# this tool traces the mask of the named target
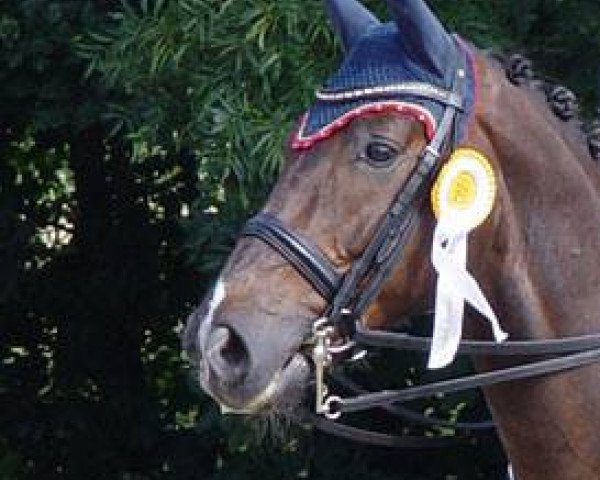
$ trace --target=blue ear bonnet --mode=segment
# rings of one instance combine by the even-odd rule
[[[331,135],[346,125],[353,119],[367,114],[394,111],[411,116],[424,124],[427,135],[430,136],[443,115],[444,107],[440,103],[400,93],[386,93],[381,87],[409,82],[417,82],[429,84],[446,90],[450,89],[455,73],[456,58],[446,58],[448,51],[447,42],[439,52],[444,71],[434,71],[426,62],[407,54],[407,47],[395,22],[372,24],[354,43],[346,54],[340,69],[327,80],[320,92],[333,94],[337,92],[363,90],[373,88],[380,93],[361,97],[325,101],[317,99],[307,112],[293,143],[293,148],[309,148],[316,142]],[[465,106],[468,111],[472,103],[473,81],[472,66],[469,60],[469,67]],[[470,55],[460,40],[448,35],[451,40],[453,55]]]

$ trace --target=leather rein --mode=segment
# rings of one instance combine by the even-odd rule
[[[458,354],[501,356],[543,356],[540,360],[483,373],[479,373],[404,389],[367,392],[338,375],[337,382],[356,395],[348,398],[328,394],[324,375],[336,361],[360,358],[366,353],[361,347],[378,347],[417,351],[429,351],[432,339],[402,333],[371,330],[362,325],[361,316],[378,293],[401,256],[413,230],[418,204],[430,187],[443,160],[455,144],[460,116],[463,112],[466,77],[465,55],[459,55],[451,90],[447,91],[428,84],[409,83],[403,87],[403,92],[410,96],[437,102],[445,107],[442,119],[433,138],[420,154],[417,165],[383,217],[367,247],[343,277],[314,243],[294,232],[270,213],[259,213],[248,221],[241,234],[262,240],[282,255],[313,287],[329,303],[324,315],[314,323],[310,343],[315,375],[315,413],[310,418],[318,429],[352,440],[373,445],[408,448],[443,447],[457,443],[457,437],[423,437],[397,436],[365,430],[335,422],[342,414],[379,408],[417,423],[449,427],[467,431],[493,427],[492,422],[474,423],[455,423],[430,418],[405,409],[397,404],[438,394],[455,392],[560,372],[600,361],[600,334],[555,339],[507,341],[499,344],[492,341],[462,340]],[[465,443],[466,437],[458,437],[458,442]]]

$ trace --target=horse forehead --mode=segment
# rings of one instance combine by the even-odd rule
[[[313,146],[309,149],[302,150],[300,154],[292,161],[288,163],[277,183],[285,183],[285,188],[290,189],[316,188],[318,184],[327,183],[336,173],[337,168],[342,162],[341,160],[344,155],[345,151],[350,145],[346,134],[354,127],[349,125],[332,136],[325,142],[321,142]],[[286,193],[290,193],[289,189]]]

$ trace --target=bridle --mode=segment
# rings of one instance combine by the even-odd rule
[[[456,143],[459,120],[463,113],[467,72],[464,52],[460,50],[455,62],[454,77],[449,91],[432,85],[412,82],[394,86],[402,89],[402,94],[443,105],[444,110],[441,121],[432,139],[419,156],[416,166],[402,188],[395,197],[361,256],[351,266],[343,277],[314,243],[296,233],[271,214],[259,213],[248,221],[241,235],[259,238],[281,254],[313,287],[328,303],[325,314],[313,324],[311,342],[315,376],[315,411],[314,422],[319,428],[338,435],[367,443],[390,446],[421,447],[425,445],[422,438],[413,439],[366,431],[334,422],[343,414],[375,408],[393,409],[397,403],[428,397],[437,393],[448,393],[567,370],[600,360],[600,335],[590,335],[560,339],[496,342],[467,340],[461,341],[459,354],[522,356],[556,356],[516,366],[395,391],[369,393],[359,392],[354,398],[342,398],[336,395],[328,396],[325,374],[335,358],[357,358],[365,353],[358,346],[373,346],[409,350],[429,351],[431,339],[401,333],[369,330],[361,322],[362,315],[376,296],[401,256],[414,228],[417,209],[432,183],[441,164]],[[325,92],[318,98],[333,101],[344,96],[344,92]],[[434,441],[434,446],[442,446],[448,442]]]

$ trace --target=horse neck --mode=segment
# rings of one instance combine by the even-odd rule
[[[488,71],[482,103],[485,110],[478,113],[477,127],[472,129],[472,139],[498,163],[499,201],[489,225],[471,238],[470,252],[475,254],[473,269],[505,329],[513,339],[560,337],[600,332],[600,182],[596,167],[562,124],[551,116],[546,107],[532,98],[533,92],[515,88],[493,71]],[[600,414],[596,408],[600,403],[600,366],[596,365],[571,372],[489,388],[486,394],[506,449],[519,479],[600,479]],[[485,370],[502,366],[500,360],[478,360],[478,368]]]
[[[479,117],[479,137],[484,140],[497,165],[499,190],[499,204],[489,230],[482,229],[482,236],[487,242],[492,235],[492,253],[481,262],[493,274],[490,288],[504,312],[514,332],[524,336],[561,336],[600,332],[600,219],[600,176],[597,165],[593,163],[569,127],[552,116],[547,107],[539,102],[535,92],[514,87],[502,79],[494,78],[488,89],[490,98],[482,102],[489,106]]]

